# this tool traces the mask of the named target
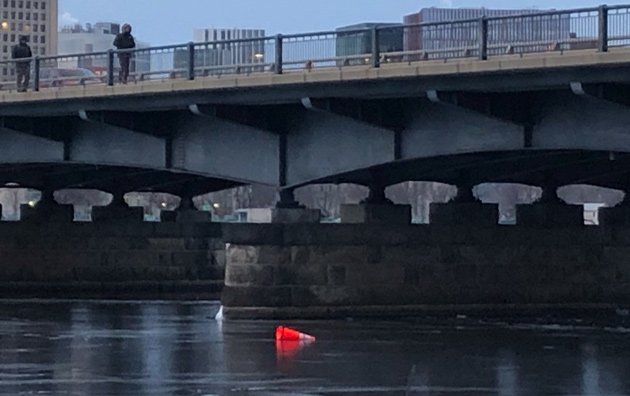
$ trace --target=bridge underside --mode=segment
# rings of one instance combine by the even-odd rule
[[[166,192],[190,196],[246,184],[261,184],[290,189],[313,183],[353,183],[383,187],[405,181],[434,181],[463,186],[492,182],[510,182],[544,186],[591,184],[627,190],[630,186],[630,75],[611,67],[602,69],[558,71],[535,74],[512,73],[490,77],[484,75],[435,80],[433,90],[426,79],[395,80],[365,83],[364,91],[358,85],[351,94],[347,84],[322,90],[321,84],[281,88],[277,97],[253,88],[247,98],[227,94],[224,104],[210,91],[205,98],[183,93],[175,94],[167,101],[159,96],[145,112],[133,104],[147,101],[135,96],[121,99],[129,105],[126,111],[112,101],[61,101],[0,108],[0,182],[47,189],[94,188],[116,192],[145,191]],[[505,89],[498,89],[498,79]],[[458,80],[462,88],[454,89]]]
[[[95,189],[115,193],[138,192],[162,192],[182,196],[195,196],[236,187],[242,184],[232,181],[185,173],[177,173],[166,170],[147,169],[115,166],[61,163],[57,164],[32,163],[30,164],[4,164],[0,166],[0,184],[9,186],[14,185],[32,188],[50,190],[73,189]]]
[[[523,150],[507,152],[492,152],[443,156],[393,162],[383,165],[320,179],[313,183],[351,183],[371,186],[376,179],[382,187],[409,181],[429,181],[461,186],[472,186],[484,183],[517,183],[538,186],[559,186],[575,184],[587,184],[624,190],[630,188],[630,154],[605,151],[552,150]],[[58,190],[63,189],[92,189],[120,193],[133,191],[164,192],[182,196],[193,196],[236,187],[243,184],[233,181],[182,172],[153,169],[100,165],[60,163],[56,164],[5,164],[0,167],[0,183],[4,185],[16,184],[20,186]]]
[[[322,179],[317,183],[354,183],[369,186],[377,179],[383,185],[388,186],[408,181],[422,181],[437,182],[459,186],[472,186],[484,183],[516,183],[537,186],[560,186],[578,184],[586,184],[625,190],[630,187],[630,154],[601,151],[549,150],[542,151],[531,150],[523,151],[475,153],[436,157],[395,162],[385,165]]]

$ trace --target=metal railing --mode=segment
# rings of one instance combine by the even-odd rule
[[[589,49],[605,52],[611,47],[630,46],[630,5],[619,5],[480,18],[476,19],[402,25],[386,25],[363,29],[345,30],[246,39],[184,44],[119,51],[39,57],[26,60],[0,60],[0,90],[16,90],[15,78],[18,64],[27,61],[30,65],[30,87],[36,91],[42,88],[56,88],[75,85],[106,84],[112,86],[124,82],[119,76],[121,68],[119,59],[126,56],[130,58],[129,83],[144,81],[161,81],[173,79],[219,78],[224,75],[303,72],[319,68],[340,68],[360,66],[377,68],[384,64],[472,58],[485,60],[491,57]]]

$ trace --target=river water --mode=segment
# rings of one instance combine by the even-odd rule
[[[494,395],[522,395],[543,394],[566,395],[630,395],[630,329],[621,318],[614,323],[593,323],[583,320],[489,322],[459,318],[413,321],[373,321],[285,322],[317,336],[317,341],[308,345],[276,344],[274,337],[275,322],[216,322],[213,318],[218,309],[217,303],[77,302],[14,301],[0,303],[0,395],[189,395],[242,394],[265,395],[289,394]]]

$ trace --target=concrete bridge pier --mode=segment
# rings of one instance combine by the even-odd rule
[[[411,224],[412,214],[410,205],[396,205],[386,197],[386,187],[381,184],[374,184],[369,186],[369,194],[367,198],[358,205],[347,204],[341,205],[340,212],[341,222],[353,224],[398,224],[400,225]]]
[[[113,194],[112,202],[107,206],[101,206],[93,207],[92,212],[92,218],[93,222],[106,221],[121,221],[144,222],[144,208],[140,207],[129,207],[124,198],[125,192],[121,191],[113,191],[109,193]]]
[[[20,207],[21,221],[42,223],[49,222],[58,222],[71,223],[74,219],[74,208],[70,205],[62,205],[57,202],[54,197],[54,190],[45,188],[41,190],[41,198],[33,207],[29,204],[22,204]]]
[[[458,186],[458,193],[453,201],[446,203],[430,203],[430,224],[437,225],[466,225],[493,226],[498,224],[499,214],[499,209],[497,204],[485,204],[477,200],[474,194],[474,186],[470,185]]]
[[[290,188],[282,189],[278,192],[278,200],[275,208],[272,209],[271,218],[272,223],[286,224],[299,223],[320,223],[321,214],[319,210],[313,209],[308,209],[297,201],[295,197],[294,189]]]
[[[517,205],[516,210],[517,224],[525,226],[539,226],[543,227],[566,226],[575,226],[579,227],[584,225],[584,210],[582,205],[571,205],[567,204],[559,198],[557,194],[558,186],[554,185],[543,186],[543,191],[540,200],[532,204],[526,205]]]

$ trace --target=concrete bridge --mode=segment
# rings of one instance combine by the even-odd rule
[[[328,32],[216,43],[198,43],[136,51],[136,56],[171,50],[175,57],[184,49],[189,59],[186,68],[155,72],[155,78],[126,85],[114,85],[114,52],[33,59],[37,70],[74,59],[80,64],[107,58],[109,69],[107,84],[44,88],[36,72],[35,92],[0,91],[1,183],[13,182],[47,191],[63,188],[96,188],[115,193],[142,190],[170,192],[186,197],[248,183],[272,185],[287,191],[306,184],[351,182],[372,186],[374,196],[381,196],[384,187],[403,181],[438,181],[468,188],[482,182],[515,182],[554,188],[575,182],[627,189],[628,117],[626,85],[630,82],[627,19],[629,7],[619,6],[495,18],[400,27],[402,36],[467,28],[473,37],[448,48],[427,50],[412,48],[390,53],[380,42],[382,31]],[[257,64],[215,66],[196,61],[200,54],[218,44],[240,50],[265,44],[274,48],[257,55]],[[501,27],[535,26],[540,19],[559,20],[566,33],[542,43],[525,36],[503,43],[494,31]],[[341,56],[316,48],[349,35],[373,40],[369,52]],[[590,26],[585,31],[569,32],[574,21]]]
[[[565,204],[556,197],[556,188],[578,183],[630,190],[630,71],[629,8],[621,6],[401,27],[407,33],[425,29],[449,29],[458,24],[474,27],[475,38],[456,47],[429,51],[414,49],[393,53],[381,50],[378,29],[356,32],[371,35],[372,51],[339,57],[312,50],[336,32],[260,39],[273,44],[272,61],[241,65],[197,65],[195,53],[218,44],[244,45],[243,41],[162,47],[153,51],[187,51],[188,67],[127,85],[113,85],[113,53],[76,55],[79,60],[102,56],[110,62],[107,84],[44,88],[36,77],[34,93],[0,92],[0,182],[41,189],[44,201],[26,215],[42,224],[71,219],[70,213],[53,205],[52,191],[65,188],[96,188],[114,194],[112,206],[94,210],[94,220],[141,221],[141,213],[124,205],[123,194],[132,191],[170,192],[181,196],[184,202],[176,218],[182,222],[206,221],[208,217],[192,210],[192,196],[244,184],[267,184],[282,191],[273,221],[283,223],[318,223],[319,213],[299,208],[292,190],[313,183],[355,183],[369,186],[370,194],[364,204],[342,207],[342,221],[365,225],[279,225],[194,228],[202,236],[188,253],[191,228],[144,227],[137,247],[121,234],[121,246],[128,251],[151,251],[156,240],[165,253],[156,259],[167,268],[193,274],[181,282],[215,282],[220,261],[227,270],[225,300],[234,317],[291,316],[304,307],[313,307],[309,316],[325,316],[338,306],[335,315],[358,312],[366,305],[405,306],[432,304],[628,304],[626,276],[629,272],[621,258],[627,245],[624,228],[630,224],[630,210],[625,206],[603,210],[600,229],[584,229],[582,208]],[[430,226],[410,226],[410,208],[392,205],[385,197],[385,187],[405,181],[435,181],[456,185],[460,192],[454,203],[432,205]],[[471,188],[485,182],[520,183],[543,187],[542,202],[517,208],[518,228],[498,229],[496,206],[477,203]],[[592,28],[542,43],[527,37],[515,43],[498,43],[492,27],[499,23],[522,25],[541,18],[588,20]],[[122,268],[129,253],[110,254],[79,243],[80,267],[102,268],[91,279],[100,279],[100,271]],[[63,242],[48,239],[48,229],[23,225],[23,235],[35,232],[56,255]],[[100,227],[75,224],[49,230],[80,236],[86,230],[98,240]],[[213,240],[212,276],[195,277],[209,262],[203,258],[207,237]],[[541,264],[531,270],[527,264],[544,262],[549,256],[562,265],[546,269],[549,280],[539,278]],[[24,250],[21,235],[9,238],[13,256]],[[36,69],[55,62],[58,58],[34,59]],[[45,259],[29,256],[32,269],[47,265]],[[132,275],[147,282],[146,267]],[[79,270],[67,274],[65,280],[82,277]],[[592,263],[602,266],[598,273],[587,270]],[[518,275],[505,265],[518,262]],[[571,286],[560,289],[569,273]],[[12,280],[28,277],[13,272]],[[5,223],[4,235],[14,235]],[[497,247],[504,236],[510,243]],[[429,284],[444,285],[428,291]],[[296,55],[295,46],[307,49]],[[493,286],[506,283],[510,290]],[[216,247],[228,242],[226,251]]]
[[[382,187],[408,180],[438,181],[467,187],[484,182],[513,182],[554,187],[579,182],[619,188],[627,188],[628,117],[626,85],[630,80],[630,51],[624,48],[602,53],[587,51],[500,57],[490,60],[460,60],[390,65],[375,69],[366,67],[292,72],[281,75],[261,75],[199,78],[193,81],[146,82],[128,86],[91,86],[45,90],[25,94],[3,93],[1,110],[3,147],[0,156],[5,171],[0,174],[2,181],[43,188],[87,187],[119,192],[146,188],[188,196],[246,183],[257,183],[292,188],[310,183],[349,182]]]

